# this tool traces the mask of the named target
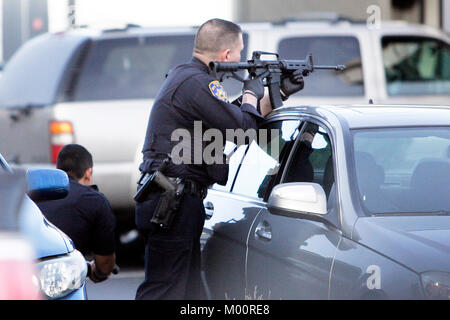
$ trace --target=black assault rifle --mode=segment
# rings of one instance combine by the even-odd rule
[[[324,69],[342,71],[346,68],[344,65],[331,66],[319,65],[314,65],[312,54],[308,54],[305,60],[279,60],[279,54],[260,51],[254,51],[252,55],[252,59],[245,62],[210,62],[209,67],[212,73],[222,81],[224,77],[229,78],[231,77],[242,82],[245,80],[234,72],[241,70],[247,70],[251,78],[260,77],[263,79],[263,84],[269,88],[270,100],[273,108],[277,108],[283,105],[280,92],[281,78],[282,75],[288,76],[296,70],[301,69],[303,77],[306,77],[316,69]],[[261,55],[272,55],[276,56],[276,60],[261,60]]]

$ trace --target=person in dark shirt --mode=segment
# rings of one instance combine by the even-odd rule
[[[82,145],[70,144],[62,148],[57,159],[57,168],[66,172],[69,177],[70,188],[67,197],[59,200],[42,201],[37,204],[47,219],[71,238],[76,249],[86,256],[93,254],[94,259],[90,262],[91,268],[90,279],[95,282],[100,282],[106,279],[113,270],[115,263],[114,230],[115,226],[115,218],[109,203],[105,196],[99,192],[96,186],[91,186],[93,163],[92,156]]]

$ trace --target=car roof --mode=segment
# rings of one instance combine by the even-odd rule
[[[89,38],[93,39],[122,38],[135,37],[141,35],[146,35],[161,34],[168,35],[191,34],[195,35],[195,29],[192,27],[169,27],[142,28],[138,28],[134,27],[126,28],[108,29],[86,28],[82,27],[59,32],[55,33],[55,35],[64,36],[73,36]]]
[[[426,105],[378,105],[371,104],[367,105],[343,105],[311,106],[292,106],[277,108],[269,117],[274,117],[293,114],[319,116],[326,119],[337,118],[341,122],[345,122],[350,129],[363,128],[398,127],[415,126],[450,126],[450,106]]]
[[[294,30],[300,34],[304,32],[310,33],[316,30],[322,33],[326,31],[337,31],[359,33],[368,33],[368,25],[364,22],[354,22],[347,20],[326,21],[314,20],[297,21],[295,20],[289,20],[277,23],[267,22],[253,22],[239,23],[244,31],[275,31],[273,32]],[[87,27],[85,26],[58,32],[59,35],[74,35],[83,36],[94,39],[137,37],[137,35],[148,35],[195,34],[199,26],[161,27],[142,27],[135,25],[129,24],[118,28],[107,29],[96,27]],[[446,34],[435,28],[429,26],[409,23],[402,21],[383,21],[379,27],[369,31],[376,33],[387,35],[391,34],[396,35],[402,34],[429,35],[440,37],[446,37]]]

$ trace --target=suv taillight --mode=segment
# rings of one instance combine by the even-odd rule
[[[51,160],[53,164],[56,164],[58,154],[64,145],[70,144],[74,142],[74,137],[72,123],[65,121],[51,121],[49,127],[50,133],[51,155]]]

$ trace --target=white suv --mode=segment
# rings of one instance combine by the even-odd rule
[[[153,100],[169,69],[190,59],[196,28],[144,28],[130,27],[122,30],[96,31],[82,29],[40,36],[26,43],[9,61],[0,80],[0,135],[8,139],[0,139],[0,150],[10,162],[25,167],[54,165],[57,153],[65,143],[80,143],[93,153],[94,161],[94,179],[115,209],[131,209],[135,205],[131,197],[135,192],[142,145]],[[305,89],[287,101],[287,105],[314,104],[367,103],[371,98],[376,103],[384,103],[447,104],[450,91],[450,60],[449,37],[437,30],[422,26],[399,23],[383,23],[380,29],[369,30],[365,24],[338,21],[243,24],[245,47],[244,57],[250,57],[253,50],[278,52],[281,59],[304,59],[308,53],[312,53],[316,64],[346,64],[348,70],[337,75],[334,71],[316,71],[306,80]],[[228,80],[226,86],[229,96],[237,95],[242,85],[234,80]]]

